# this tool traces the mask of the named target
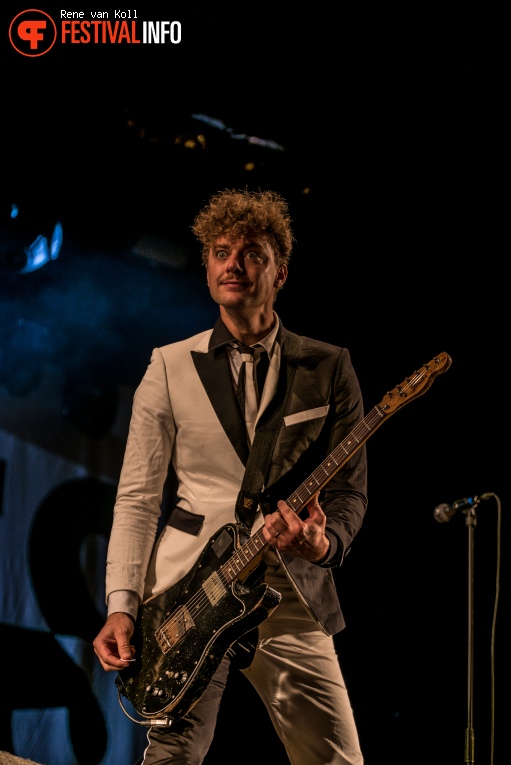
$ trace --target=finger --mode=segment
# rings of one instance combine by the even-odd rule
[[[124,662],[130,662],[136,660],[133,658],[135,650],[133,646],[130,643],[126,644],[119,645],[119,658]]]
[[[269,545],[275,546],[276,538],[277,531],[273,528],[266,526],[262,527],[265,540]]]
[[[289,516],[290,513],[294,513],[284,500],[279,500],[277,504],[277,508],[276,512],[277,514],[282,516],[283,517]]]
[[[319,492],[316,492],[307,504],[308,508],[315,507],[320,507],[319,500]]]
[[[119,659],[109,652],[102,655],[95,648],[95,652],[99,660],[101,665],[105,671],[109,671],[118,670],[122,668],[124,663]]]
[[[307,508],[309,515],[309,519],[316,523],[321,524],[325,521],[326,517],[324,512],[320,504],[317,495],[313,500],[309,502]]]
[[[278,509],[274,515],[275,521],[278,528],[283,526],[292,528],[301,524],[301,522],[295,511],[291,508],[283,501],[279,501],[278,505],[279,505]]]

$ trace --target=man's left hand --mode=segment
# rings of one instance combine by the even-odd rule
[[[325,533],[326,521],[326,516],[321,508],[317,493],[307,504],[308,516],[304,521],[281,499],[277,504],[277,511],[266,515],[263,530],[264,537],[269,544],[276,549],[290,553],[312,562],[319,561],[326,556],[329,548],[329,541]]]

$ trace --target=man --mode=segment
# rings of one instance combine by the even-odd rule
[[[332,637],[345,627],[331,569],[340,565],[362,522],[367,503],[366,450],[361,446],[332,476],[312,487],[300,513],[289,506],[290,496],[364,418],[360,387],[347,350],[288,332],[273,309],[276,297],[286,281],[293,240],[287,202],[276,192],[225,191],[214,195],[196,217],[192,230],[202,245],[208,288],[221,313],[213,329],[153,351],[151,362],[135,394],[129,435],[118,490],[108,551],[106,585],[108,617],[93,646],[105,671],[126,670],[135,651],[131,643],[139,606],[177,584],[191,570],[213,534],[226,524],[239,523],[248,534],[263,534],[264,552],[260,577],[282,597],[258,626],[257,644],[250,664],[241,669],[260,695],[293,765],[359,765],[363,762],[355,723]],[[151,726],[143,765],[202,762],[210,746],[231,660],[229,649],[198,700],[186,714],[167,728]],[[260,500],[249,520],[239,517],[238,498],[250,449],[280,405],[282,409]],[[259,381],[259,408],[255,417],[238,404],[235,391],[243,362],[238,345],[268,353],[269,365],[265,382]],[[177,482],[175,506],[155,544],[163,491],[170,464]]]

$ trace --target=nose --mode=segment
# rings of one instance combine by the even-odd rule
[[[232,272],[243,272],[244,268],[244,259],[242,255],[238,253],[233,252],[229,257],[226,262],[226,270]]]

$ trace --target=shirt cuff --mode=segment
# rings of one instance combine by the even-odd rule
[[[335,532],[326,529],[325,533],[330,543],[330,545],[326,555],[321,559],[317,561],[314,561],[314,565],[318,565],[321,567],[325,567],[332,568],[340,566],[344,557],[344,549],[341,541]]]
[[[123,612],[129,614],[136,621],[139,606],[137,593],[127,590],[118,590],[110,593],[107,598],[108,616],[113,613],[118,612]]]

